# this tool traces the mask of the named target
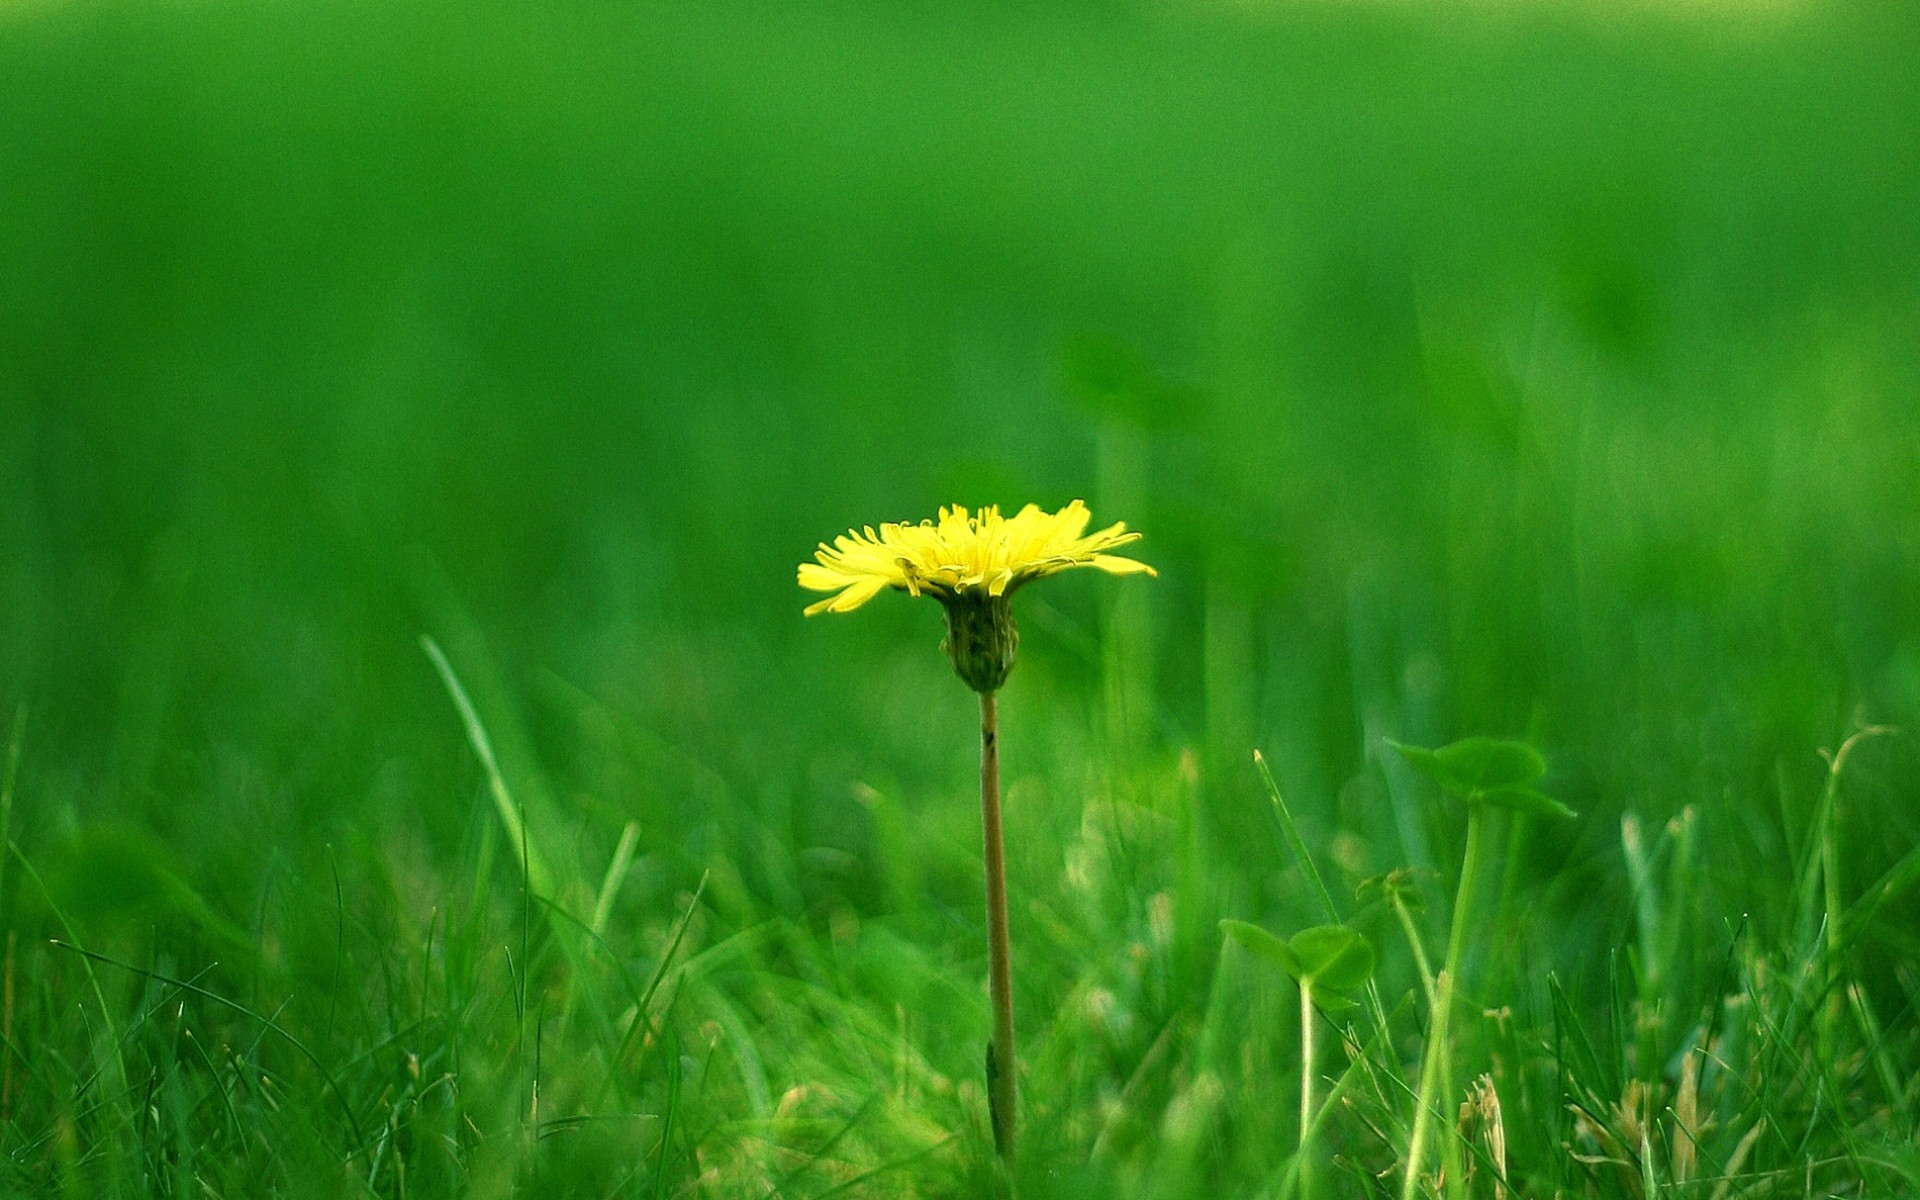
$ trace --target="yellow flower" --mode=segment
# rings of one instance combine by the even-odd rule
[[[1109,552],[1141,537],[1120,523],[1086,535],[1091,513],[1077,499],[1055,514],[1029,504],[1011,518],[1003,518],[997,507],[988,506],[973,515],[963,506],[942,507],[938,521],[882,524],[878,533],[869,527],[837,537],[831,548],[822,542],[813,561],[798,566],[798,584],[807,590],[838,593],[806,607],[806,614],[853,611],[886,588],[933,596],[951,607],[954,601],[1007,597],[1027,582],[1076,567],[1091,566],[1113,574],[1156,573],[1147,564]]]
[[[1154,573],[1148,565],[1110,552],[1139,538],[1120,523],[1087,535],[1090,513],[1077,499],[1055,514],[1029,504],[1007,519],[992,505],[974,514],[959,506],[941,508],[938,520],[853,530],[818,548],[814,561],[798,565],[798,584],[806,590],[833,594],[806,607],[806,614],[853,611],[887,588],[936,597],[943,607],[948,631],[941,647],[961,680],[979,695],[982,746],[980,776],[993,1032],[987,1055],[988,1109],[996,1148],[1007,1165],[1014,1163],[1017,1087],[1011,973],[1001,815],[997,694],[1014,667],[1019,638],[1012,610],[1012,594],[1029,581],[1086,565],[1114,574]]]

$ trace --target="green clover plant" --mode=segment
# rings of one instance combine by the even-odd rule
[[[1313,1117],[1314,1012],[1316,1005],[1331,1012],[1358,1003],[1350,994],[1364,987],[1373,976],[1376,960],[1374,949],[1364,935],[1346,925],[1332,924],[1306,928],[1285,941],[1259,925],[1229,918],[1221,922],[1222,930],[1253,954],[1280,968],[1297,982],[1300,999],[1301,1029],[1301,1097],[1297,1167],[1305,1174],[1314,1122]]]
[[[1488,808],[1504,808],[1519,814],[1569,819],[1576,815],[1570,807],[1536,789],[1547,768],[1540,752],[1522,742],[1474,736],[1437,749],[1387,742],[1415,770],[1467,805],[1466,843],[1444,963],[1437,977],[1430,973],[1423,948],[1409,914],[1406,887],[1387,888],[1387,896],[1413,948],[1430,1006],[1429,1036],[1425,1048],[1401,1200],[1415,1199],[1427,1144],[1432,1135],[1436,1101],[1449,1102],[1453,1094],[1449,1038],[1451,1012],[1481,868],[1484,819]],[[1442,1149],[1446,1186],[1450,1197],[1462,1194],[1463,1176],[1457,1143],[1448,1137]]]

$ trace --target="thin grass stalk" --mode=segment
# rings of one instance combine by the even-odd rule
[[[1836,1051],[1836,1029],[1843,1011],[1846,987],[1843,924],[1846,909],[1841,892],[1840,791],[1842,772],[1854,748],[1868,739],[1893,732],[1889,726],[1868,726],[1849,736],[1829,759],[1829,771],[1820,800],[1815,827],[1824,912],[1822,933],[1823,999],[1817,1018],[1816,1043],[1822,1062],[1833,1063]]]
[[[1300,866],[1314,885],[1328,924],[1341,924],[1343,920],[1295,822],[1265,758],[1260,750],[1254,749],[1253,759],[1263,781],[1286,843]],[[1369,978],[1364,986],[1369,1008],[1377,1029],[1384,1030],[1388,1027],[1386,1010],[1375,979]]]
[[[1314,1174],[1309,1157],[1313,1128],[1313,1068],[1315,1056],[1313,1021],[1314,1011],[1311,986],[1303,982],[1299,988],[1301,1015],[1301,1087],[1298,1153],[1303,1194],[1314,1195]]]
[[[1346,1096],[1362,1073],[1362,1068],[1371,1064],[1374,1054],[1390,1043],[1391,1025],[1383,1021],[1364,1046],[1348,1045],[1348,1065],[1335,1081],[1327,1096],[1312,1118],[1310,1137],[1317,1141],[1323,1127],[1334,1113],[1340,1110]],[[1295,1195],[1302,1178],[1302,1161],[1297,1154],[1289,1159],[1280,1175],[1277,1195],[1285,1200]],[[1408,1001],[1403,1000],[1389,1015],[1396,1018]]]
[[[1390,904],[1411,949],[1429,1008],[1429,1021],[1438,1006],[1437,983],[1419,934],[1413,923],[1410,911],[1398,891],[1389,892]]]
[[[11,813],[27,711],[24,704],[18,707],[13,724],[4,776],[0,778],[0,898],[5,896],[5,877],[11,834]],[[3,1000],[0,1004],[0,1046],[12,1047],[14,1043],[16,930],[10,928],[7,933],[4,963]],[[0,1125],[11,1123],[14,1055],[6,1052],[0,1072]]]
[[[1403,1200],[1415,1200],[1427,1145],[1433,1133],[1435,1104],[1451,1100],[1450,1018],[1459,967],[1464,954],[1468,919],[1480,867],[1483,820],[1479,805],[1469,806],[1466,843],[1445,960],[1437,979],[1416,1105],[1415,1118],[1402,1194]],[[1458,1194],[1460,1166],[1458,1151],[1450,1138],[1443,1138],[1442,1149],[1448,1193]]]
[[[1402,1198],[1413,1197],[1417,1188],[1418,1174],[1430,1125],[1429,1096],[1432,1086],[1431,1075],[1434,1069],[1433,1045],[1438,1037],[1444,1036],[1446,1022],[1442,1015],[1444,1006],[1450,1002],[1450,979],[1448,985],[1448,1000],[1443,1001],[1440,982],[1433,972],[1420,935],[1403,898],[1397,890],[1389,893],[1390,904],[1412,952],[1428,1006],[1428,1042],[1416,1091],[1416,1106],[1414,1130],[1410,1140],[1407,1174]]]
[[[998,1153],[1010,1164],[1015,1154],[1016,1108],[1016,1066],[1010,958],[1010,947],[1001,814],[996,692],[981,691],[981,789],[989,951],[989,987],[993,1018],[993,1032],[987,1058],[989,1112]]]
[[[1840,885],[1840,853],[1838,827],[1839,768],[1850,743],[1835,758],[1821,799],[1818,849],[1825,916],[1822,922],[1823,940],[1823,997],[1817,1021],[1817,1051],[1822,1062],[1834,1062],[1836,1041],[1835,1032],[1840,1013],[1843,966],[1840,920],[1843,908]]]

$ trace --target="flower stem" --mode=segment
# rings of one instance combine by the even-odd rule
[[[1001,816],[996,692],[981,691],[981,784],[989,950],[989,987],[993,1016],[993,1032],[987,1055],[988,1100],[996,1148],[1004,1161],[1012,1162],[1015,1146],[1017,1065],[1015,1057],[1009,933]]]

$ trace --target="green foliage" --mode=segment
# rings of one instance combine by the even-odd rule
[[[1358,932],[1341,924],[1310,927],[1283,941],[1262,927],[1236,919],[1224,919],[1220,927],[1245,948],[1286,972],[1303,987],[1313,991],[1343,992],[1361,988],[1371,977],[1376,963],[1372,944]]]
[[[1576,816],[1573,810],[1530,786],[1545,774],[1547,764],[1537,751],[1525,743],[1472,736],[1436,750],[1388,742],[1411,766],[1450,793],[1470,804],[1485,804],[1520,812],[1566,819]]]
[[[980,1083],[985,1024],[974,710],[938,654],[939,612],[887,596],[832,627],[801,620],[792,570],[823,533],[958,503],[1068,502],[1142,529],[1160,580],[1121,595],[1069,577],[1030,597],[1002,721],[1028,1197],[1279,1196],[1298,1129],[1296,996],[1219,933],[1223,917],[1348,926],[1380,949],[1361,1007],[1314,1023],[1320,1196],[1396,1194],[1428,1029],[1414,954],[1450,907],[1348,903],[1359,879],[1450,876],[1463,831],[1380,742],[1436,743],[1451,729],[1509,730],[1552,752],[1552,792],[1580,821],[1514,820],[1497,805],[1540,806],[1541,777],[1477,773],[1489,886],[1473,905],[1434,1124],[1463,1167],[1444,1187],[1520,1197],[1912,1195],[1920,1013],[1920,742],[1920,182],[1910,97],[1920,93],[1920,28],[1904,6],[1639,6],[666,4],[21,0],[0,15],[0,835],[0,1196],[981,1197],[993,1186]],[[1902,728],[1825,767],[1859,720]]]
[[[1352,990],[1362,987],[1371,977],[1376,963],[1373,948],[1364,936],[1346,926],[1316,926],[1298,933],[1288,943],[1299,963],[1299,977],[1315,989]]]
[[[1472,736],[1437,750],[1390,743],[1410,764],[1449,791],[1464,798],[1492,792],[1527,787],[1542,777],[1546,769],[1545,761],[1534,749],[1524,743]]]

